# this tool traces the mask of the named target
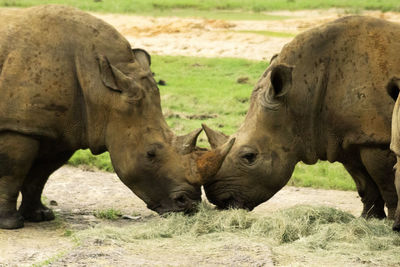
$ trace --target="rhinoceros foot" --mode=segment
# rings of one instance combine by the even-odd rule
[[[397,218],[396,218],[394,223],[392,227],[393,230],[399,232],[400,232],[400,220]]]
[[[390,220],[394,220],[395,218],[395,216],[396,208],[388,208],[388,213],[387,218]]]
[[[55,216],[52,210],[43,205],[40,205],[42,206],[35,209],[28,209],[28,208],[20,210],[20,212],[25,220],[27,221],[34,222],[48,221],[56,219],[55,218]]]
[[[6,216],[0,216],[0,229],[15,229],[24,227],[24,220],[22,216],[17,213],[13,213],[13,214]]]
[[[400,232],[400,209],[399,207],[396,211],[394,223],[392,227],[393,230],[399,232]]]
[[[362,213],[361,216],[367,219],[375,218],[378,219],[382,219],[386,218],[386,214],[384,210],[384,202],[379,201],[371,205],[365,204],[364,203],[364,208]]]

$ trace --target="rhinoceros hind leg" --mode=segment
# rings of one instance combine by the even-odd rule
[[[392,228],[395,232],[396,231],[400,232],[400,210],[399,208],[396,212],[395,216],[395,220]]]
[[[6,216],[0,217],[0,229],[16,229],[24,227],[24,221],[23,217],[16,212],[14,212]]]
[[[55,217],[53,211],[44,205],[41,200],[41,197],[44,186],[48,179],[51,174],[65,163],[66,163],[72,154],[72,152],[66,152],[53,157],[46,159],[42,158],[35,163],[32,167],[27,176],[25,180],[21,190],[23,198],[19,211],[26,221],[37,222],[53,220]]]
[[[398,198],[398,202],[396,212],[395,210],[393,229],[395,231],[399,231],[400,233],[400,198]],[[397,160],[395,178],[395,184],[398,196],[400,196],[400,170],[399,165],[400,161],[400,157],[397,156]]]
[[[26,176],[37,154],[39,146],[38,141],[27,136],[11,132],[0,133],[0,228],[7,229],[12,229],[24,227],[24,221],[20,214],[16,211],[16,204],[19,192]]]
[[[33,208],[24,209],[22,210],[20,209],[19,211],[22,215],[25,221],[36,222],[47,221],[54,220],[55,216],[52,210],[48,208],[44,205],[41,205],[41,207],[37,206]]]
[[[377,186],[372,179],[365,168],[360,161],[354,158],[350,163],[345,163],[343,164],[347,171],[349,172],[356,184],[357,190],[360,197],[363,203],[363,210],[361,216],[365,218],[377,218],[382,219],[386,217],[384,209],[384,202],[380,194],[379,190]]]
[[[371,148],[363,148],[360,153],[362,161],[366,169],[373,180],[375,182],[388,209],[388,219],[394,220],[395,212],[397,205],[398,200],[394,181],[395,177],[393,170],[393,166],[396,164],[396,159],[393,153],[389,149]]]

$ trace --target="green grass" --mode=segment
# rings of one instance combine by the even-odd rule
[[[94,168],[111,172],[115,171],[114,170],[111,164],[110,158],[108,152],[95,156],[87,149],[88,150],[80,150],[76,151],[72,157],[67,163],[73,166],[78,166],[83,165]]]
[[[155,73],[155,80],[163,79],[167,82],[167,86],[159,86],[161,93],[163,111],[170,126],[177,134],[183,134],[200,127],[202,122],[215,129],[219,129],[227,134],[233,134],[243,121],[249,105],[248,100],[254,85],[263,71],[269,65],[265,62],[253,61],[240,59],[218,58],[175,57],[170,56],[152,56],[152,69]],[[348,190],[355,190],[355,185],[350,176],[339,163],[332,164],[327,162],[321,162],[311,166],[299,163],[288,185],[318,188]],[[81,150],[76,152],[69,162],[75,166],[82,165],[93,166],[106,171],[113,171],[108,152],[94,157],[89,150]],[[198,144],[204,147],[209,147],[203,132],[200,136]],[[243,84],[236,81],[242,77],[248,77],[248,82]]]
[[[246,251],[250,254],[249,258],[256,257],[259,247],[271,247],[275,265],[318,266],[328,266],[347,265],[355,262],[368,263],[372,266],[396,266],[400,261],[400,235],[391,230],[391,221],[366,220],[336,209],[327,207],[298,206],[263,215],[242,210],[232,210],[220,211],[212,208],[204,202],[197,213],[192,216],[186,216],[182,214],[172,214],[164,218],[158,217],[124,227],[103,226],[86,230],[76,233],[76,238],[83,241],[92,239],[108,241],[117,244],[129,244],[133,252],[139,247],[149,253],[158,254],[168,248],[169,255],[178,254],[184,252],[189,248],[197,255],[210,255],[215,258],[220,251],[228,251],[237,245],[240,252]],[[299,259],[302,263],[298,264]]]
[[[166,80],[167,86],[160,87],[163,109],[167,116],[167,121],[172,128],[179,134],[187,132],[190,130],[200,127],[201,123],[206,123],[210,126],[218,129],[228,134],[235,132],[242,121],[249,105],[248,101],[254,85],[262,73],[268,65],[266,62],[253,61],[238,59],[224,59],[187,57],[155,56],[152,69],[156,74],[155,78]],[[188,115],[199,115],[205,117],[214,117],[216,118],[196,119],[187,120],[174,116],[174,113],[181,113]],[[236,81],[242,77],[248,77],[248,82],[243,84]]]
[[[143,15],[162,16],[180,16],[187,17],[191,16],[208,18],[231,19],[281,19],[286,17],[280,16],[275,16],[261,13],[271,11],[284,10],[320,9],[337,8],[341,8],[349,11],[366,9],[371,10],[394,11],[400,11],[400,4],[398,0],[294,0],[254,0],[250,1],[232,0],[203,0],[201,1],[193,0],[101,0],[97,1],[91,0],[0,0],[0,6],[13,7],[25,7],[43,4],[63,4],[77,7],[84,10],[100,12],[123,13],[130,13]]]
[[[102,210],[96,211],[94,214],[95,217],[102,219],[112,220],[116,220],[120,218],[122,216],[122,212],[120,210],[116,210],[111,208],[112,209]]]
[[[291,179],[288,184],[289,185],[301,187],[308,187],[328,189],[347,190],[356,190],[355,184],[353,180],[341,163],[318,162],[317,164],[313,165],[307,165],[301,162],[296,165],[296,167]]]

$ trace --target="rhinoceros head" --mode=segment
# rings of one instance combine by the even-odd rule
[[[235,143],[215,176],[208,178],[205,184],[205,191],[209,200],[221,208],[234,207],[251,209],[270,198],[287,183],[298,160],[297,152],[295,151],[296,135],[296,130],[291,122],[294,119],[287,105],[287,94],[292,86],[292,74],[293,68],[284,64],[272,64],[265,72],[258,82],[252,94],[250,107],[244,122],[238,131],[232,136],[236,138]],[[229,137],[219,132],[213,130],[203,125],[205,131],[212,148],[222,147]]]
[[[145,202],[149,208],[160,213],[175,211],[190,211],[194,209],[196,203],[201,200],[201,187],[203,177],[214,175],[222,163],[227,150],[203,151],[196,151],[196,140],[201,130],[200,128],[186,135],[176,136],[169,128],[163,116],[160,103],[160,93],[149,67],[150,63],[150,56],[143,50],[133,50],[126,60],[122,58],[113,60],[120,63],[111,64],[112,60],[98,54],[96,61],[98,73],[88,78],[88,74],[82,74],[82,67],[89,62],[78,62],[78,74],[82,87],[93,88],[102,88],[91,92],[84,91],[86,106],[87,134],[88,146],[94,154],[105,150],[109,151],[113,167],[123,183]],[[219,162],[216,166],[207,166],[205,159],[211,159],[212,163]],[[204,173],[203,169],[214,170],[214,173]],[[99,85],[96,80],[101,80]]]

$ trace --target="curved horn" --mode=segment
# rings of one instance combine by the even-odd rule
[[[206,125],[207,124],[202,124],[202,128],[203,128],[207,136],[207,138],[212,148],[214,149],[224,144],[228,141],[229,138],[230,137],[221,132],[213,130]]]
[[[173,145],[177,148],[178,152],[179,153],[183,155],[188,154],[195,150],[196,144],[197,139],[203,128],[199,128],[185,135],[179,136],[177,136],[173,142]]]
[[[196,161],[197,166],[197,170],[200,176],[200,183],[203,184],[207,183],[209,179],[213,177],[218,171],[222,165],[224,160],[231,149],[235,141],[235,137],[228,142],[222,146],[216,149],[211,150],[204,153],[199,156]]]

